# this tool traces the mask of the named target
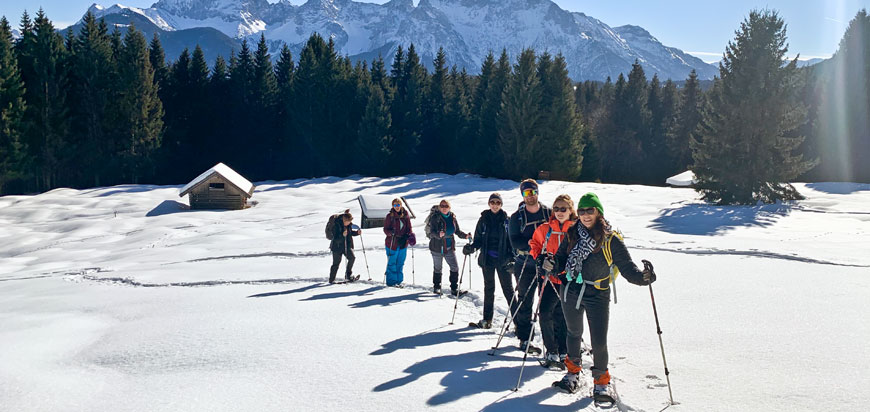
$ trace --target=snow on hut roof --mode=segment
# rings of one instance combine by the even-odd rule
[[[214,174],[218,174],[223,177],[240,190],[245,193],[250,197],[253,193],[254,185],[249,181],[233,170],[229,167],[222,163],[218,163],[213,167],[205,171],[192,181],[183,187],[180,191],[180,198],[187,194],[187,192],[206,180]]]
[[[392,206],[392,199],[396,198],[396,196],[384,195],[372,195],[366,194],[358,197],[362,212],[367,218],[379,218],[384,217],[389,213]],[[413,213],[404,198],[400,198],[413,217]]]
[[[688,187],[693,185],[697,182],[695,176],[691,170],[688,170],[684,172],[666,179],[666,183],[673,186]]]

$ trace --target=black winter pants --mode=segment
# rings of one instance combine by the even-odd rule
[[[518,255],[515,261],[515,266],[518,289],[518,294],[517,299],[522,302],[514,321],[517,337],[522,341],[528,340],[531,332],[531,321],[533,305],[537,293],[536,266],[534,259],[529,255]]]
[[[569,353],[567,345],[567,328],[560,298],[556,288],[551,284],[547,282],[543,282],[539,287],[545,288],[541,299],[540,316],[540,325],[542,336],[547,353],[552,353],[565,354]]]
[[[593,360],[592,374],[595,379],[607,370],[609,359],[607,344],[607,336],[609,321],[609,307],[610,295],[609,291],[600,291],[591,286],[587,287],[578,309],[577,304],[578,295],[581,288],[579,284],[571,283],[567,295],[567,299],[562,303],[568,334],[567,340],[569,356],[575,364],[580,365],[581,341],[583,330],[583,317],[584,311],[588,322]],[[564,295],[564,289],[559,291]]]
[[[334,281],[343,255],[347,257],[346,274],[346,278],[352,274],[352,268],[355,261],[355,256],[353,250],[348,248],[348,249],[336,251],[332,251],[333,262],[330,270],[329,281],[332,282]]]
[[[503,266],[483,266],[482,269],[484,281],[484,308],[483,319],[492,322],[494,311],[495,272],[497,272],[499,282],[507,303],[512,305],[510,309],[512,314],[518,302],[513,302],[513,279],[511,273]]]

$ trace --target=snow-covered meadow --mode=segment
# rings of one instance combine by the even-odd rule
[[[425,212],[442,197],[450,199],[464,231],[472,229],[491,192],[501,191],[509,211],[521,200],[516,182],[465,175],[413,175],[386,179],[361,177],[257,182],[254,207],[240,211],[191,211],[178,196],[179,186],[127,185],[83,190],[59,189],[37,196],[0,196],[0,411],[154,411],[319,410],[364,411],[405,410],[596,410],[587,397],[559,393],[549,385],[563,374],[544,370],[532,359],[527,362],[521,388],[515,393],[522,355],[510,333],[496,356],[487,356],[498,331],[471,330],[464,326],[481,318],[483,280],[478,266],[466,264],[465,283],[473,291],[460,301],[455,324],[449,326],[454,300],[431,295],[431,258],[424,244],[417,245],[405,268],[406,289],[385,288],[383,238],[380,228],[364,230],[365,257],[358,241],[356,269],[363,281],[345,285],[325,285],[331,259],[322,230],[329,215],[350,207],[358,217],[358,194],[404,195],[417,215],[413,226],[422,240]],[[634,260],[651,259],[659,276],[654,288],[676,406],[668,411],[860,411],[870,407],[870,324],[867,320],[870,284],[870,185],[831,183],[796,185],[808,199],[788,204],[723,208],[700,203],[694,190],[550,181],[541,183],[541,200],[549,205],[558,194],[598,193],[610,221],[623,232]],[[668,394],[648,289],[618,281],[618,303],[611,305],[610,369],[625,410],[659,411],[667,406]],[[502,325],[505,303],[498,295],[496,325]]]

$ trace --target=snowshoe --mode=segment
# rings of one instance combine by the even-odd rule
[[[539,348],[531,344],[527,341],[522,341],[520,344],[520,350],[526,350],[527,353],[533,355],[537,356],[542,354],[542,350]]]
[[[491,321],[483,320],[478,321],[480,322],[470,322],[468,327],[483,329],[489,329],[493,326]]]
[[[433,288],[433,291],[436,295],[441,296],[442,294],[442,292],[441,288],[436,286],[436,287]]]
[[[558,381],[553,382],[552,386],[559,388],[567,392],[572,394],[577,392],[580,388],[580,373],[572,373],[568,372],[562,379]]]
[[[552,370],[566,370],[566,365],[565,367],[564,361],[560,361],[558,354],[553,353],[549,353],[543,358],[538,360],[542,367]]]
[[[611,390],[610,385],[605,385],[595,384],[593,391],[593,401],[597,407],[607,408],[612,407],[616,404],[616,401]]]
[[[399,289],[403,289],[405,287],[404,284],[400,283],[393,285],[392,286]]]
[[[360,279],[360,275],[350,275],[346,277],[345,282],[354,282]]]
[[[451,289],[451,295],[458,298],[463,296],[469,292],[467,290],[463,290]]]

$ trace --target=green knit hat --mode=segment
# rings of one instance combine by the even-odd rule
[[[578,202],[578,209],[583,209],[591,207],[594,207],[598,209],[599,213],[603,215],[603,206],[597,195],[591,192],[588,192],[581,197]]]

